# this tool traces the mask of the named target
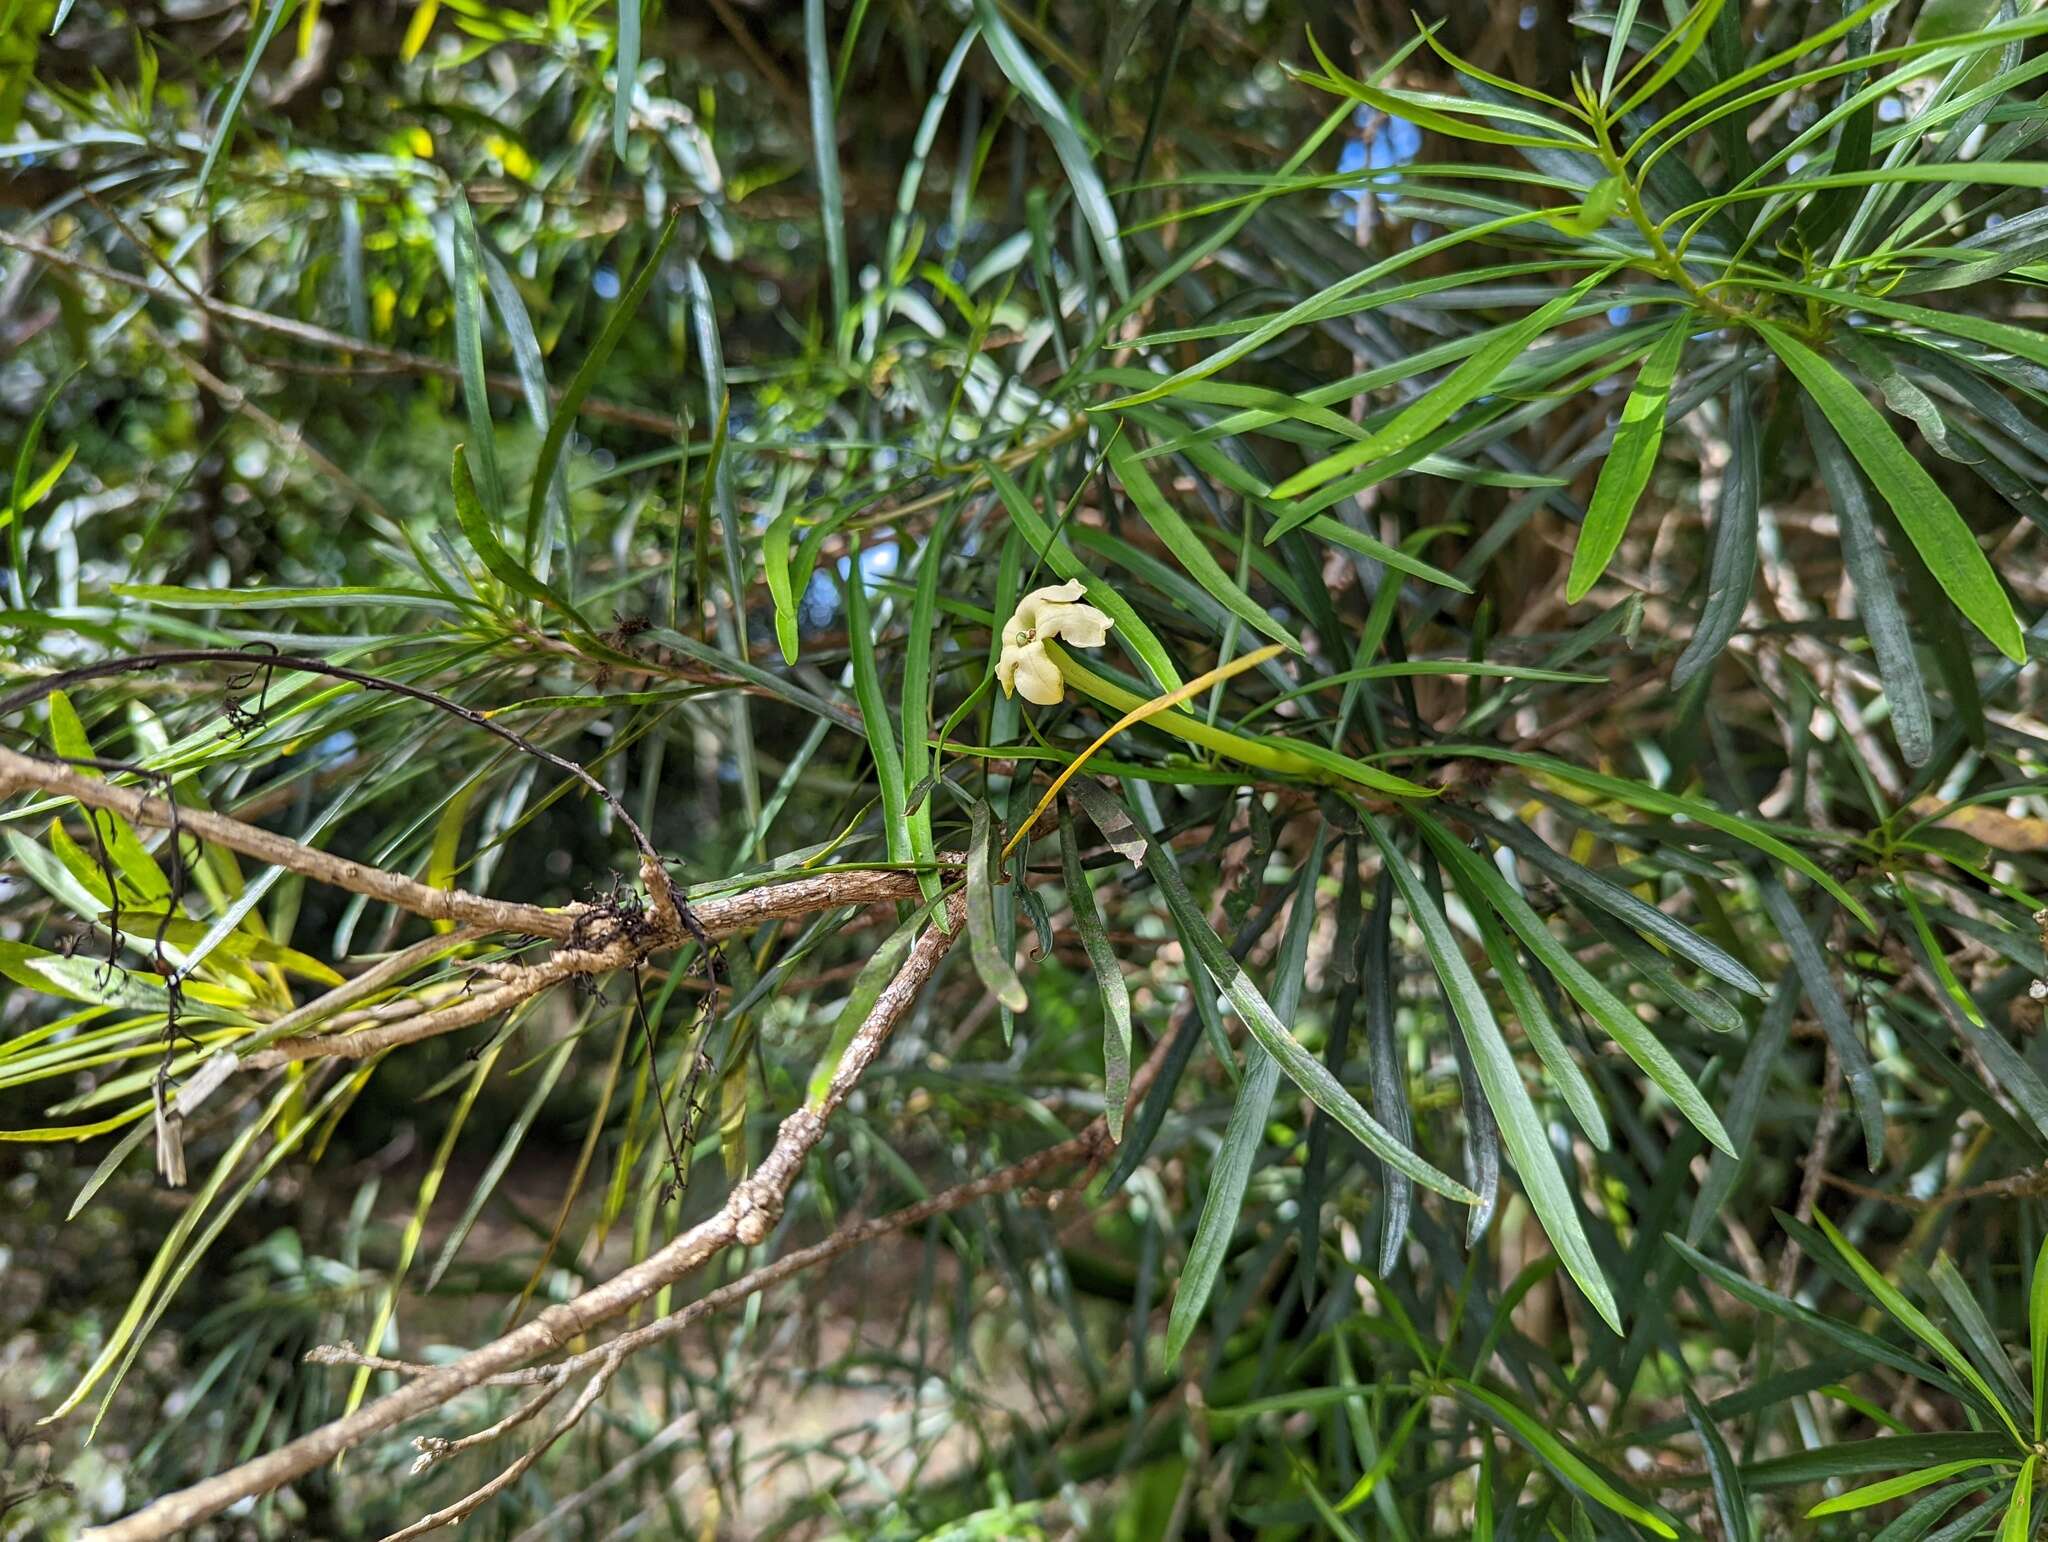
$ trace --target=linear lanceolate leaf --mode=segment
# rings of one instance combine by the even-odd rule
[[[823,0],[805,0],[804,11],[809,117],[820,202],[819,213],[825,241],[834,322],[844,317],[850,291],[843,190],[838,150],[835,89],[826,33]]]
[[[1309,38],[1311,50],[1323,72],[1320,76],[1295,71],[1306,83],[1360,101],[1375,109],[1450,137],[1483,143],[1542,148],[1592,148],[1583,133],[1543,113],[1475,99],[1377,86],[1348,77],[1326,54],[1311,31]],[[1520,123],[1534,132],[1492,129],[1485,120],[1490,119]]]
[[[1611,1141],[1609,1131],[1590,1082],[1571,1054],[1551,1017],[1540,992],[1515,952],[1514,943],[1482,899],[1467,895],[1468,907],[1495,975],[1521,1023],[1530,1042],[1577,1123],[1596,1150],[1608,1151]]]
[[[1685,1118],[1722,1151],[1734,1155],[1734,1147],[1715,1112],[1664,1044],[1548,930],[1542,919],[1496,870],[1450,835],[1440,823],[1419,809],[1408,813],[1462,888],[1481,896],[1520,938],[1536,958],[1670,1098]]]
[[[1363,464],[1399,453],[1450,419],[1459,409],[1479,397],[1494,380],[1613,270],[1604,267],[1516,322],[1499,328],[1485,345],[1462,362],[1450,375],[1420,396],[1377,433],[1309,465],[1274,489],[1275,497],[1293,499]],[[1284,523],[1268,530],[1268,543],[1284,532]]]
[[[1063,880],[1074,922],[1097,980],[1104,1007],[1105,1119],[1112,1141],[1121,1141],[1129,1086],[1132,1044],[1132,1031],[1129,990],[1105,930],[1087,876],[1081,864],[1072,815],[1063,804],[1060,822]],[[1088,786],[1114,807],[1114,800],[1085,778],[1076,787]]]
[[[1671,326],[1644,361],[1623,411],[1580,531],[1566,585],[1566,599],[1574,603],[1583,598],[1605,570],[1621,540],[1656,463],[1671,392],[1689,330],[1697,323],[1688,311]]]
[[[1790,954],[1797,974],[1841,1063],[1864,1132],[1868,1165],[1875,1171],[1884,1153],[1884,1116],[1881,1095],[1871,1057],[1834,984],[1827,955],[1813,937],[1807,921],[1777,878],[1768,874],[1760,880],[1759,893]]]
[[[2029,1292],[2029,1341],[2032,1378],[2034,1439],[2041,1440],[2048,1419],[2044,1419],[2044,1391],[2048,1391],[2048,1236],[2036,1254]]]
[[[533,561],[552,478],[582,403],[620,341],[635,322],[642,301],[674,237],[680,215],[678,210],[668,218],[646,259],[618,299],[600,335],[578,367],[551,413],[534,474],[525,523],[523,553],[529,562]]]
[[[1465,1204],[1477,1201],[1471,1190],[1415,1155],[1359,1104],[1347,1088],[1294,1037],[1221,941],[1192,897],[1171,853],[1154,837],[1148,843],[1145,863],[1173,917],[1253,1037],[1313,1102],[1391,1167],[1433,1191]]]
[[[1133,447],[1121,435],[1108,449],[1110,464],[1137,511],[1172,554],[1209,595],[1260,632],[1293,649],[1296,640],[1229,576],[1183,517],[1162,494]]]
[[[972,807],[970,840],[965,871],[970,956],[978,974],[999,1002],[1014,1013],[1028,1008],[1029,996],[1016,972],[1007,939],[998,936],[990,861],[992,814],[986,801],[977,800]]]
[[[1087,223],[1119,299],[1127,298],[1130,288],[1116,213],[1088,147],[1068,108],[1006,22],[995,0],[975,0],[975,17],[1002,72],[1031,106],[1053,143],[1083,220]]]
[[[1498,820],[1470,810],[1470,823],[1507,846],[1585,902],[1612,915],[1726,983],[1760,1000],[1770,995],[1750,969],[1718,945],[1625,888],[1558,853],[1519,820]]]
[[[947,553],[949,536],[960,506],[957,502],[948,506],[931,530],[921,552],[908,629],[901,694],[902,710],[902,761],[906,787],[922,786],[932,765],[929,741],[931,670],[939,581]],[[907,816],[907,833],[912,859],[920,864],[919,885],[926,902],[933,904],[934,923],[945,930],[944,907],[935,904],[940,888],[933,831],[933,798],[927,796]]]
[[[1641,782],[1583,768],[1557,757],[1484,745],[1436,745],[1434,752],[1453,757],[1468,757],[1508,764],[1590,790],[1647,812],[1685,819],[1728,836],[1804,874],[1832,896],[1873,932],[1878,928],[1868,909],[1822,867],[1758,821],[1728,814],[1703,799],[1665,791]]]
[[[1280,1067],[1271,1055],[1254,1043],[1247,1048],[1248,1065],[1220,1146],[1209,1170],[1209,1185],[1202,1212],[1180,1276],[1169,1319],[1166,1347],[1168,1365],[1175,1364],[1205,1309],[1233,1233],[1253,1164],[1264,1138],[1266,1120],[1279,1083]]]
[[[1954,605],[2011,661],[2024,664],[2026,653],[2020,625],[1996,573],[1954,505],[1872,405],[1833,365],[1778,325],[1758,321],[1754,325],[1834,427],[1892,510],[1933,576]]]
[[[2041,1456],[2037,1453],[2027,1457],[2016,1480],[2010,1502],[1999,1531],[1998,1542],[2027,1542],[2032,1532],[2032,1496]]]
[[[1809,399],[1802,402],[1803,417],[1815,463],[1837,513],[1845,565],[1854,588],[1856,603],[1884,685],[1893,735],[1905,760],[1916,767],[1925,763],[1933,750],[1933,729],[1926,687],[1917,658],[1915,636],[1899,602],[1869,507],[1866,486],[1838,435]]]
[[[618,15],[613,114],[613,146],[615,155],[622,159],[626,156],[633,100],[639,70],[641,43],[641,12],[643,0],[618,0]]]
[[[1996,1413],[2016,1442],[2022,1439],[2011,1412],[1972,1363],[1936,1325],[1883,1276],[1823,1214],[1817,1211],[1814,1220],[1867,1289],[1890,1315],[1936,1353],[1963,1381],[1973,1388]]]
[[[1931,1373],[1925,1361],[1873,1334],[1866,1333],[1833,1316],[1806,1307],[1749,1280],[1747,1276],[1716,1261],[1669,1232],[1664,1240],[1694,1271],[1748,1305],[1778,1317],[1843,1350],[1861,1362],[1883,1364],[1964,1396],[1959,1384],[1943,1373]],[[2012,1448],[2004,1436],[1991,1434],[1983,1450],[1953,1454],[2003,1455]],[[1906,1461],[1880,1462],[1858,1471],[1881,1471],[1905,1465]]]
[[[222,105],[220,120],[203,159],[195,185],[195,192],[203,194],[219,158],[232,141],[242,104],[255,73],[285,19],[297,6],[298,0],[274,0],[264,14],[262,24],[250,44],[243,66]]]
[[[1729,1542],[1754,1542],[1754,1531],[1746,1494],[1737,1465],[1712,1415],[1688,1386],[1683,1390],[1687,1419],[1701,1443],[1706,1459],[1718,1516]]]
[[[1714,518],[1707,594],[1696,629],[1673,669],[1672,686],[1680,688],[1715,661],[1740,626],[1751,592],[1756,571],[1760,518],[1762,424],[1753,415],[1746,378],[1738,375],[1730,389],[1728,413],[1729,457]]]
[[[1996,1459],[1966,1458],[1922,1468],[1850,1490],[1820,1502],[1806,1511],[1808,1518],[1816,1518],[1863,1509],[1901,1497],[1960,1473],[1993,1464]]]
[[[514,558],[499,541],[490,518],[478,495],[463,446],[458,445],[454,451],[451,478],[457,519],[464,535],[489,572],[516,593],[546,604],[586,631],[589,626],[567,599]]]
[[[495,429],[490,405],[482,341],[482,320],[486,305],[483,267],[474,217],[466,196],[457,190],[452,204],[455,341],[470,437],[482,499],[486,507],[495,510],[503,508],[503,493],[495,445]]]
[[[102,844],[135,896],[149,902],[166,902],[171,894],[170,882],[128,821],[110,810],[89,810],[86,815],[97,844]],[[88,778],[101,780],[101,772],[91,764],[98,755],[67,693],[53,689],[46,697],[50,737],[55,751]]]
[[[1475,1071],[1532,1208],[1569,1271],[1603,1319],[1618,1333],[1622,1332],[1619,1310],[1586,1236],[1565,1178],[1517,1065],[1488,1003],[1445,917],[1411,865],[1376,818],[1361,811],[1361,820],[1379,847],[1449,997],[1470,1053]]]
[[[1529,1448],[1559,1479],[1608,1510],[1640,1524],[1658,1536],[1675,1539],[1679,1534],[1665,1518],[1622,1493],[1615,1483],[1560,1438],[1543,1419],[1534,1416],[1507,1399],[1469,1381],[1458,1380],[1450,1384],[1460,1396],[1476,1406],[1482,1414]]]
[[[875,770],[883,816],[886,848],[891,862],[912,861],[907,815],[908,787],[882,683],[869,614],[862,554],[856,545],[848,557],[845,591],[854,690]]]
[[[1210,1172],[1210,1184],[1174,1299],[1168,1324],[1167,1355],[1169,1364],[1177,1361],[1206,1307],[1235,1229],[1253,1166],[1264,1142],[1267,1117],[1279,1083],[1280,1069],[1274,1058],[1256,1043],[1248,1046],[1246,1070],[1222,1143]],[[1325,834],[1320,830],[1304,865],[1276,963],[1275,1012],[1284,1020],[1293,1016],[1299,1004],[1308,942],[1316,914],[1314,892],[1322,867]]]
[[[1396,986],[1392,948],[1393,881],[1383,866],[1377,886],[1373,914],[1367,930],[1364,958],[1368,1052],[1374,1106],[1400,1144],[1412,1144],[1413,1132],[1406,1075],[1396,1034],[1395,1011]],[[1382,1275],[1390,1275],[1398,1264],[1413,1208],[1413,1184],[1403,1175],[1382,1163],[1383,1200],[1381,1210],[1379,1265]]]

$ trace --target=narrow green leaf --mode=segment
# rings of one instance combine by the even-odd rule
[[[1956,1327],[1962,1332],[1968,1350],[1974,1352],[1975,1362],[2006,1397],[2014,1410],[2029,1406],[2029,1388],[2015,1372],[1998,1330],[1992,1323],[1984,1305],[1946,1252],[1938,1253],[1927,1274]]]
[[[2009,1505],[2000,1527],[1998,1542],[2027,1542],[2032,1533],[2032,1502],[2035,1479],[2040,1459],[2039,1454],[2029,1454],[2020,1470]]]
[[[1360,818],[1378,846],[1450,999],[1472,1058],[1474,1069],[1532,1208],[1570,1273],[1601,1317],[1618,1335],[1623,1331],[1618,1307],[1586,1237],[1566,1181],[1509,1047],[1446,919],[1416,873],[1377,818],[1361,811]]]
[[[1619,69],[1629,47],[1640,7],[1640,0],[1620,0],[1613,21],[1603,66],[1598,97],[1604,103],[1612,98]]]
[[[1129,992],[1094,899],[1093,890],[1082,866],[1071,813],[1062,801],[1060,827],[1063,880],[1076,928],[1095,975],[1104,1008],[1104,1083],[1105,1117],[1111,1139],[1121,1143],[1131,1070],[1132,1032]]]
[[[2048,1237],[2045,1237],[2035,1259],[2029,1293],[2029,1337],[2032,1378],[2034,1439],[2042,1439],[2048,1403],[2044,1403],[2044,1391],[2048,1391]]]
[[[1759,878],[1759,893],[1786,947],[1809,1000],[1841,1062],[1864,1134],[1868,1166],[1875,1171],[1884,1152],[1884,1114],[1881,1094],[1871,1057],[1833,981],[1827,954],[1815,940],[1808,923],[1776,876],[1767,874]]]
[[[1275,497],[1293,499],[1371,461],[1398,454],[1450,419],[1457,411],[1480,396],[1507,367],[1613,271],[1604,267],[1515,323],[1499,328],[1484,347],[1473,353],[1447,377],[1421,395],[1378,432],[1300,470],[1274,488]],[[1269,543],[1286,528],[1277,525],[1266,537]]]
[[[524,555],[529,564],[534,560],[549,489],[570,431],[575,425],[582,402],[590,392],[620,340],[635,322],[639,307],[673,239],[681,213],[680,209],[671,213],[646,260],[620,296],[598,339],[583,359],[559,401],[554,404],[534,472],[524,532]],[[565,540],[573,533],[564,531]]]
[[[1176,922],[1194,946],[1196,955],[1231,1003],[1255,1039],[1314,1103],[1391,1167],[1433,1191],[1466,1204],[1477,1200],[1471,1190],[1426,1162],[1396,1140],[1290,1032],[1214,932],[1193,899],[1173,859],[1155,836],[1149,841],[1145,863]]]
[[[2002,585],[1967,524],[1931,476],[1915,460],[1875,408],[1830,363],[1780,327],[1760,321],[1753,324],[1818,406],[1891,508],[1930,571],[1955,606],[2011,661],[2024,664],[2026,655],[2021,628]]]
[[[1029,997],[1014,967],[1011,947],[998,933],[990,860],[992,813],[986,801],[976,800],[971,811],[971,830],[965,874],[968,932],[972,962],[985,985],[1004,1007],[1015,1013],[1028,1008]]]
[[[1118,299],[1128,298],[1130,289],[1116,213],[1078,124],[1035,61],[1015,36],[994,0],[975,0],[974,15],[1002,72],[1032,108],[1053,143],[1077,206],[1093,237]]]
[[[1838,1441],[1744,1466],[1744,1477],[1751,1488],[1799,1486],[1838,1477],[1890,1471],[1976,1457],[1992,1462],[2017,1460],[2007,1437],[1994,1431],[1957,1431],[1926,1435],[1890,1435],[1861,1440]]]
[[[1683,1392],[1688,1421],[1701,1444],[1707,1465],[1717,1512],[1727,1542],[1754,1542],[1754,1530],[1746,1494],[1737,1465],[1714,1419],[1688,1385]]]
[[[826,34],[823,0],[804,0],[804,17],[809,113],[814,162],[819,188],[819,213],[824,236],[835,326],[845,318],[850,291],[843,192],[837,142],[836,103],[830,50]]]
[[[467,196],[458,188],[453,199],[455,341],[472,450],[476,459],[479,491],[485,507],[498,511],[505,505],[495,445],[495,428],[489,400],[482,341],[484,282],[478,237]]]
[[[297,6],[298,0],[275,0],[264,16],[262,24],[250,46],[241,70],[223,102],[220,121],[203,159],[194,187],[195,197],[203,197],[215,166],[231,142],[242,104],[257,68],[284,21]]]
[[[453,455],[451,480],[458,523],[471,547],[494,577],[518,594],[550,606],[579,627],[589,629],[579,612],[551,586],[538,579],[524,566],[514,559],[498,540],[490,518],[479,498],[463,446],[457,446]]]
[[[1393,880],[1382,864],[1362,960],[1373,1107],[1402,1147],[1412,1146],[1414,1136],[1403,1050],[1396,1036],[1396,982],[1392,943]],[[1413,1183],[1396,1169],[1381,1162],[1382,1203],[1380,1209],[1379,1270],[1390,1276],[1398,1266],[1413,1208]]]
[[[947,556],[948,541],[961,504],[950,503],[932,527],[922,549],[907,630],[901,691],[903,776],[907,788],[922,785],[931,771],[930,728],[931,663],[936,621],[939,578]],[[919,887],[927,904],[933,906],[933,923],[945,930],[944,907],[937,904],[940,887],[933,832],[933,798],[926,797],[907,816],[907,837],[912,860],[920,864]]]
[[[1450,1384],[1458,1396],[1529,1449],[1562,1482],[1613,1513],[1640,1524],[1659,1537],[1675,1539],[1679,1534],[1665,1518],[1621,1492],[1617,1485],[1557,1436],[1543,1419],[1533,1416],[1512,1402],[1469,1381],[1455,1379]]]
[[[1118,480],[1143,519],[1172,554],[1209,595],[1262,634],[1291,648],[1299,648],[1295,638],[1247,594],[1223,569],[1199,537],[1159,490],[1133,447],[1121,436],[1109,446],[1109,460]]]
[[[1746,377],[1738,375],[1730,390],[1728,414],[1730,453],[1714,518],[1707,596],[1692,636],[1673,669],[1673,689],[1682,689],[1698,672],[1711,666],[1741,625],[1755,579],[1760,518],[1762,424],[1753,415]]]
[[[341,585],[330,587],[269,587],[246,589],[210,589],[171,585],[113,584],[110,591],[118,596],[169,609],[248,610],[329,608],[351,609],[364,600],[406,607],[450,607],[454,602],[436,592],[381,585]]]
[[[1917,1491],[1963,1472],[1990,1465],[1987,1459],[1964,1459],[1937,1464],[1853,1489],[1814,1505],[1806,1512],[1808,1519],[1851,1512],[1886,1502]]]
[[[1498,820],[1471,810],[1469,822],[1513,850],[1581,900],[1612,915],[1727,984],[1761,1000],[1770,994],[1750,969],[1711,940],[1617,884],[1558,853],[1518,819]]]
[[[48,417],[59,395],[83,366],[76,366],[46,392],[20,441],[13,468],[9,501],[3,522],[7,526],[11,585],[16,605],[25,609],[28,603],[26,516],[70,465],[76,446],[69,447],[59,458],[54,468],[37,476],[33,468]]]
[[[1253,1164],[1264,1138],[1266,1120],[1278,1085],[1281,1070],[1273,1057],[1255,1043],[1247,1047],[1247,1068],[1220,1146],[1209,1167],[1209,1184],[1202,1211],[1180,1276],[1169,1318],[1166,1346],[1167,1364],[1176,1364],[1205,1309],[1234,1230]]]
[[[1664,56],[1655,70],[1637,90],[1617,107],[1610,109],[1610,116],[1615,119],[1626,117],[1682,72],[1692,61],[1713,32],[1714,25],[1722,10],[1724,0],[1700,0],[1690,10],[1678,31],[1678,41]]]
[[[161,910],[171,895],[171,884],[128,820],[109,810],[83,810],[96,839],[104,843],[109,857],[123,879],[131,903],[137,899]],[[60,690],[49,691],[46,700],[52,745],[59,756],[73,763],[76,770],[93,780],[104,780],[101,772],[89,763],[99,757],[68,695]]]
[[[1221,1147],[1210,1170],[1210,1184],[1174,1300],[1167,1333],[1167,1362],[1176,1363],[1207,1304],[1235,1229],[1252,1168],[1265,1137],[1265,1125],[1279,1083],[1279,1063],[1256,1043],[1247,1047],[1246,1068]],[[1286,928],[1274,964],[1274,1013],[1285,1023],[1298,1009],[1306,967],[1308,940],[1316,919],[1315,890],[1321,871],[1327,833],[1320,828],[1302,868]]]
[[[1462,887],[1482,897],[1604,1031],[1665,1091],[1683,1116],[1720,1149],[1733,1155],[1734,1147],[1716,1114],[1675,1058],[1639,1018],[1569,952],[1522,897],[1491,866],[1450,835],[1436,819],[1416,808],[1408,814]]]
[[[762,537],[762,560],[765,580],[774,608],[774,622],[778,645],[785,664],[794,665],[799,657],[798,600],[791,563],[790,540],[802,506],[789,501],[771,520]],[[679,557],[681,546],[679,541],[675,550]]]
[[[1093,410],[1122,411],[1179,393],[1192,383],[1206,379],[1296,327],[1309,324],[1340,311],[1347,298],[1382,276],[1436,255],[1440,251],[1486,239],[1505,230],[1542,220],[1550,211],[1531,208],[1437,237],[1339,279],[1314,295],[1266,319],[1222,349],[1164,379],[1157,384],[1110,401]]]
[[[1566,587],[1567,602],[1578,603],[1602,575],[1620,543],[1656,463],[1671,392],[1689,331],[1698,323],[1688,310],[1667,330],[1641,366],[1602,467],[1577,542]]]
[[[1571,236],[1585,237],[1602,228],[1614,215],[1621,202],[1624,184],[1621,176],[1609,176],[1598,181],[1589,189],[1579,205],[1563,213],[1553,215],[1549,222],[1557,229]]]
[[[1857,608],[1873,650],[1889,706],[1892,731],[1904,759],[1915,767],[1925,764],[1933,750],[1933,728],[1927,691],[1917,657],[1914,632],[1899,603],[1871,513],[1865,483],[1840,438],[1809,397],[1802,399],[1803,420],[1817,467],[1840,523],[1844,563],[1854,587]]]
[[[1816,1212],[1814,1222],[1833,1244],[1867,1290],[1890,1315],[1948,1364],[1997,1414],[2016,1443],[2022,1440],[2011,1413],[1978,1371],[1946,1335],[1883,1276],[1823,1214]]]
[[[1442,745],[1434,750],[1451,758],[1468,757],[1510,764],[1594,791],[1641,810],[1687,820],[1729,836],[1804,874],[1831,895],[1873,933],[1879,929],[1869,910],[1814,861],[1755,820],[1729,814],[1702,799],[1664,791],[1644,783],[1583,768],[1561,758],[1482,745]]]
[[[857,541],[848,554],[844,589],[854,689],[879,788],[886,848],[890,862],[905,863],[912,861],[907,822],[907,783],[882,682],[869,610],[861,553]]]
[[[1323,72],[1320,76],[1290,69],[1296,77],[1315,87],[1359,101],[1389,115],[1454,139],[1505,146],[1591,150],[1592,144],[1583,134],[1538,112],[1452,96],[1376,86],[1347,76],[1322,50],[1312,31],[1309,35],[1310,48]],[[1520,124],[1543,132],[1528,133],[1493,128],[1484,120],[1488,117]]]
[[[641,52],[642,0],[618,0],[618,19],[615,55],[615,78],[613,98],[613,147],[615,155],[622,160],[626,157],[633,99],[637,86]]]
[[[1579,1127],[1596,1150],[1605,1152],[1610,1146],[1610,1133],[1589,1079],[1571,1055],[1538,990],[1515,951],[1514,943],[1481,897],[1465,893],[1466,902],[1492,969],[1533,1047]]]

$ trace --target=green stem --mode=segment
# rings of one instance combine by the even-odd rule
[[[1650,248],[1656,273],[1682,290],[1695,305],[1732,323],[1742,324],[1749,313],[1711,294],[1694,280],[1666,242],[1659,227],[1649,218],[1636,184],[1628,174],[1610,142],[1605,119],[1596,122],[1597,152],[1606,173],[1618,181],[1624,206],[1631,220]]]
[[[1327,779],[1327,772],[1314,761],[1258,739],[1245,737],[1170,709],[1147,718],[1147,724],[1248,765],[1282,775],[1319,781]],[[1093,673],[1059,648],[1057,644],[1047,640],[1045,650],[1067,684],[1122,714],[1144,706],[1147,699]]]

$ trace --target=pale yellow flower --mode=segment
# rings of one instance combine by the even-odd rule
[[[1081,581],[1037,589],[1024,597],[1002,633],[1003,646],[997,667],[997,677],[1007,696],[1021,693],[1027,701],[1043,706],[1057,705],[1063,698],[1064,679],[1046,652],[1045,643],[1054,638],[1078,647],[1091,648],[1103,646],[1114,620],[1095,607],[1080,602],[1086,587]]]

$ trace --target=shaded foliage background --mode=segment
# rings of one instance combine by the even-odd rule
[[[9,686],[116,653],[276,647],[438,691],[592,769],[700,893],[835,864],[907,863],[967,896],[996,945],[955,949],[819,1152],[757,1260],[1029,1155],[1114,1104],[1118,1039],[1166,1063],[1103,1169],[937,1218],[631,1361],[595,1412],[472,1524],[489,1535],[2028,1536],[2042,1409],[2040,952],[2042,531],[2038,9],[2022,5],[1493,7],[1393,8],[1162,1],[1090,6],[399,4],[121,7],[17,0],[0,12],[0,398],[14,448],[3,617]],[[151,1083],[254,1042],[307,988],[429,934],[407,914],[211,852],[183,876],[164,842],[32,797],[9,805],[0,1091],[6,1180],[7,1536],[66,1535],[339,1416],[384,1377],[299,1363],[323,1342],[435,1360],[601,1279],[713,1207],[796,1105],[925,907],[829,911],[730,942],[722,1011],[701,1015],[702,958],[660,958],[640,983],[660,1040],[651,1068],[623,979],[372,1061],[240,1077],[190,1121],[185,1190],[153,1170]],[[611,891],[636,856],[600,801],[449,715],[251,660],[30,695],[7,744],[147,764],[178,796],[435,883],[554,907]],[[382,1536],[501,1467],[489,1449],[408,1479],[412,1448],[390,1438],[210,1526],[213,1536]],[[1028,588],[1079,575],[1119,625],[1064,707],[1031,710],[987,688],[999,623]],[[1129,707],[1269,638],[1290,649],[1113,742],[1001,884],[935,859],[1028,819],[1044,780]],[[394,1008],[450,1001],[511,950],[458,940],[396,992]],[[184,1045],[165,1046],[160,944],[189,958]],[[1594,128],[1509,86],[1575,99],[1645,99]],[[496,1389],[435,1416],[452,1437],[511,1406]],[[1662,112],[1689,130],[1647,171]],[[665,1112],[690,1167],[677,1196]]]

